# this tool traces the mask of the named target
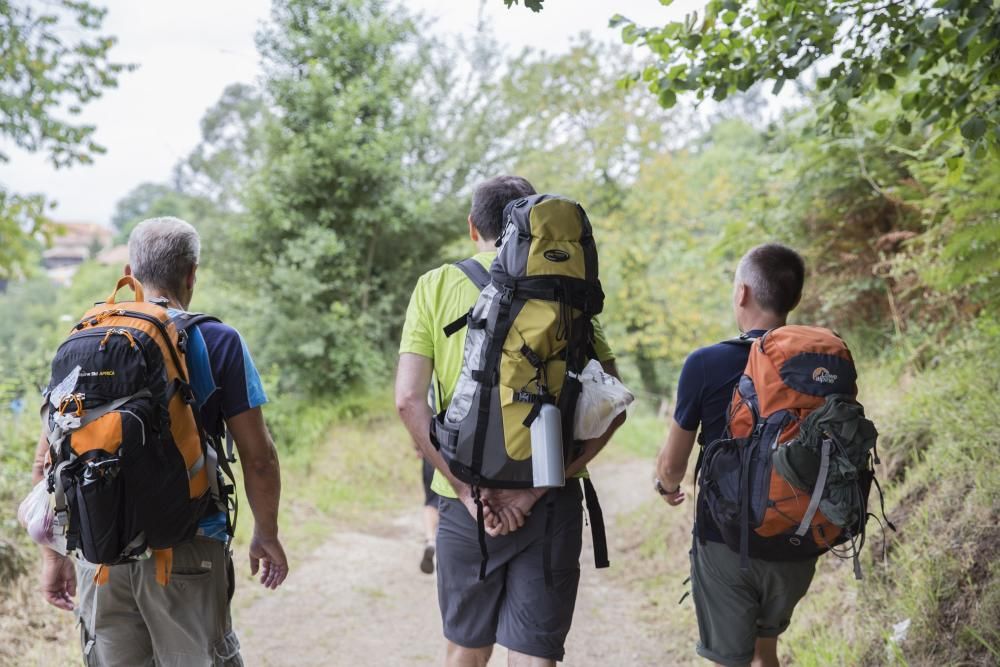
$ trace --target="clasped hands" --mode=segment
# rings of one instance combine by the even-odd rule
[[[522,527],[536,502],[548,489],[480,489],[480,498],[483,505],[484,521],[486,533],[492,537],[509,534]],[[477,516],[477,506],[470,486],[464,485],[459,491],[459,498],[475,520]]]

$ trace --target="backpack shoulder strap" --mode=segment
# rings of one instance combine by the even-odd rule
[[[721,343],[743,347],[750,347],[758,339],[744,334],[740,334],[742,335],[721,341]]]
[[[491,281],[490,273],[480,262],[473,258],[468,258],[454,264],[458,268],[476,285],[478,289],[483,290]]]
[[[171,318],[171,320],[175,325],[179,331],[184,331],[200,323],[209,322],[223,322],[217,317],[202,313],[197,313],[183,312]]]

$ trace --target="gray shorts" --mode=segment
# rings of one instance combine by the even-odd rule
[[[692,595],[695,605],[700,639],[697,649],[699,655],[727,667],[741,667],[751,663],[757,638],[776,637],[787,629],[795,606],[808,590],[815,571],[816,558],[790,562],[774,562],[751,559],[749,571],[740,570],[740,556],[721,542],[698,543],[691,556],[691,575]]]
[[[85,665],[102,667],[155,665],[159,667],[239,667],[243,665],[236,636],[232,631],[229,605],[230,599],[231,561],[227,546],[217,540],[197,537],[174,548],[171,578],[167,587],[155,581],[155,560],[151,559],[110,567],[108,583],[98,586],[93,582],[96,566],[77,560],[78,598],[77,610]]]
[[[565,640],[571,626],[580,575],[579,559],[582,545],[582,495],[578,481],[574,480],[562,489],[550,491],[555,496],[551,553],[553,584],[551,591],[544,585],[543,550],[546,534],[546,495],[537,501],[523,527],[507,536],[486,537],[489,557],[486,579],[479,582],[481,555],[476,522],[459,500],[442,498],[439,505],[440,521],[437,538],[438,576],[438,593],[445,637],[454,644],[468,648],[481,648],[496,643],[526,655],[553,660],[563,660]]]

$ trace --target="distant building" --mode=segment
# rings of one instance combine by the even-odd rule
[[[51,238],[51,246],[42,253],[42,264],[48,277],[58,284],[68,285],[80,264],[92,258],[96,258],[111,243],[114,232],[111,228],[91,223],[61,223],[57,222],[52,225],[54,232]]]
[[[120,268],[124,267],[129,261],[129,257],[128,246],[124,244],[110,247],[104,250],[96,257],[98,263],[108,266],[116,266]]]

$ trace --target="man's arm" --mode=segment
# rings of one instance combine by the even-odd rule
[[[430,358],[414,353],[401,353],[399,359],[395,387],[395,399],[397,412],[413,441],[427,460],[448,479],[459,498],[475,518],[477,511],[469,485],[462,482],[453,475],[440,452],[431,443],[429,435],[431,420],[433,416],[427,402],[427,389],[430,384],[433,372],[433,363]],[[489,507],[484,504],[484,512],[488,515],[487,532],[493,535],[507,531],[493,521]]]
[[[42,562],[42,570],[40,580],[40,590],[46,602],[60,609],[71,612],[74,608],[73,599],[76,593],[76,581],[75,568],[71,559],[43,545],[40,549]],[[32,480],[35,485],[42,480],[49,447],[47,437],[43,428],[36,450],[32,467]]]
[[[260,582],[265,586],[273,589],[280,585],[289,573],[287,559],[278,537],[278,512],[281,486],[279,462],[273,441],[264,421],[260,407],[254,407],[226,420],[227,426],[235,441],[241,462],[246,493],[254,518],[254,533],[250,544],[249,555],[252,574],[256,574],[262,562]]]
[[[671,420],[671,424],[666,441],[657,458],[656,467],[657,478],[665,490],[674,492],[663,496],[668,504],[675,506],[683,502],[686,496],[680,486],[686,474],[690,456],[696,440],[696,432],[687,430],[680,426],[675,420]]]

